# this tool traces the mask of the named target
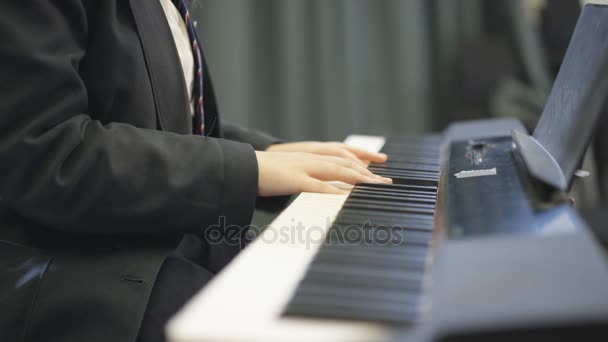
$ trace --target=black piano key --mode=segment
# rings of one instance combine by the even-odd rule
[[[403,213],[407,213],[428,214],[432,215],[435,209],[431,206],[423,205],[409,205],[395,206],[391,206],[384,204],[376,204],[372,202],[354,201],[352,202],[348,202],[344,204],[343,208],[367,210],[368,209],[380,211],[396,212]]]
[[[384,212],[380,214],[376,211],[352,209],[345,208],[343,212],[339,214],[336,223],[344,222],[359,225],[363,225],[367,224],[373,226],[379,226],[395,228],[424,230],[431,231],[434,222],[432,215],[426,214],[408,213],[410,214]]]
[[[392,178],[394,184],[398,185],[401,184],[409,184],[413,183],[421,185],[428,185],[436,183],[437,182],[426,179],[421,179],[401,178]]]
[[[385,170],[377,170],[373,169],[370,169],[374,174],[395,179],[393,178],[399,178],[415,180],[427,180],[431,182],[436,182],[437,178],[438,178],[438,174],[431,173],[425,172],[405,171]]]
[[[418,246],[413,246],[406,248],[402,246],[391,246],[363,244],[359,244],[355,245],[351,244],[346,244],[333,243],[322,246],[324,247],[320,250],[330,250],[335,253],[349,253],[380,256],[390,258],[404,258],[423,259],[428,257],[429,249],[428,247]]]
[[[401,325],[414,323],[418,315],[418,308],[401,305],[392,305],[389,303],[382,306],[370,306],[367,301],[357,301],[356,299],[340,300],[335,300],[331,302],[327,302],[324,298],[320,298],[315,296],[303,296],[297,298],[289,304],[288,314],[298,316],[309,316],[330,318],[386,322],[390,324],[396,324]]]
[[[344,271],[342,267],[332,265],[325,267],[321,265],[311,266],[308,272],[307,277],[301,284],[303,286],[310,282],[326,284],[330,286],[346,287],[351,286],[358,286],[381,289],[391,289],[396,288],[404,291],[420,291],[424,285],[424,280],[425,274],[422,272],[416,272],[404,270],[399,271],[395,270],[382,272],[372,273],[373,268],[359,267],[357,273],[353,272]],[[370,271],[370,274],[364,274]]]
[[[401,178],[415,180],[426,180],[430,182],[436,182],[437,178],[438,178],[438,174],[426,172],[413,171],[401,170],[403,171],[393,170],[378,170],[373,168],[369,170],[377,175],[392,178]]]
[[[315,263],[330,264],[336,264],[340,265],[345,262],[372,267],[386,267],[398,269],[400,268],[424,271],[427,261],[426,256],[410,255],[405,255],[401,254],[388,257],[385,255],[378,253],[352,252],[336,249],[327,248],[319,252],[315,259]],[[343,259],[348,258],[348,260]]]
[[[310,266],[310,271],[313,273],[317,272],[322,273],[326,273],[336,277],[345,276],[345,277],[349,276],[353,278],[380,278],[384,280],[388,280],[415,281],[419,280],[420,275],[416,272],[403,272],[397,269],[387,270],[380,268],[362,267],[358,267],[359,265],[344,264],[339,266],[320,264],[314,264]]]
[[[371,169],[391,169],[404,170],[421,171],[438,172],[440,167],[436,167],[435,164],[429,165],[422,164],[418,163],[402,162],[389,161],[382,164],[370,164],[369,167]]]
[[[374,194],[392,196],[409,196],[423,198],[429,198],[436,199],[436,193],[432,191],[412,190],[396,189],[398,188],[388,189],[378,189],[370,188],[363,186],[358,185],[352,190],[351,195],[364,194]]]
[[[354,192],[351,194],[351,198],[360,198],[365,199],[376,200],[384,202],[401,202],[399,201],[408,202],[423,203],[436,204],[436,196],[432,195],[419,195],[415,194],[407,195],[398,195],[388,194],[384,195],[376,193],[370,192]]]
[[[336,287],[313,284],[305,284],[297,291],[302,295],[306,297],[314,296],[319,297],[324,297],[330,302],[342,299],[347,300],[352,299],[356,299],[360,301],[372,301],[378,304],[383,305],[389,304],[410,307],[417,307],[419,303],[420,299],[417,293],[405,291],[398,289],[385,289],[382,291],[369,291],[369,288],[361,287]]]
[[[436,199],[436,192],[429,191],[413,190],[408,190],[393,188],[395,189],[376,189],[364,187],[358,187],[358,185],[352,190],[351,195],[354,196],[368,194],[384,196],[389,196],[410,197],[415,198]]]
[[[388,194],[384,196],[380,194],[367,192],[355,192],[351,194],[351,198],[381,202],[394,203],[406,202],[411,203],[419,203],[433,205],[433,207],[436,203],[436,196],[412,195],[398,195]]]
[[[357,189],[377,189],[391,191],[398,191],[402,190],[404,191],[408,190],[429,192],[436,193],[437,189],[437,185],[430,185],[408,184],[394,184],[372,183],[361,183],[356,186]]]
[[[431,213],[432,213],[435,206],[434,203],[427,203],[423,201],[404,201],[400,203],[395,201],[385,201],[374,198],[370,199],[364,199],[357,196],[351,196],[347,204],[359,204],[366,205],[364,204],[377,205],[381,205],[388,209],[391,208],[397,209],[401,208],[406,209],[414,208],[425,209],[429,209]]]
[[[354,216],[362,216],[363,218],[376,219],[380,220],[384,218],[403,221],[408,220],[420,220],[425,221],[432,222],[433,218],[433,213],[423,212],[425,213],[399,212],[395,213],[387,211],[380,211],[373,209],[369,209],[359,208],[353,209],[349,207],[343,207],[344,214],[340,213],[340,215],[352,214]]]
[[[374,227],[364,228],[360,226],[345,224],[341,222],[335,225],[328,234],[329,238],[341,243],[348,243],[352,244],[361,242],[364,243],[372,243],[380,245],[423,245],[431,245],[432,233],[423,231],[395,229],[389,228],[380,228]]]
[[[370,190],[362,190],[358,189],[352,191],[350,195],[353,198],[368,198],[381,200],[386,201],[393,201],[397,202],[402,201],[418,201],[436,203],[437,197],[434,193],[415,193],[393,192],[389,192],[383,193],[380,191]]]
[[[432,216],[425,220],[424,219],[416,220],[408,220],[401,218],[393,219],[385,217],[375,217],[355,215],[345,215],[340,217],[340,221],[335,223],[339,225],[351,225],[368,227],[379,228],[385,228],[409,230],[431,231],[433,223]]]
[[[438,175],[439,170],[434,168],[417,168],[417,169],[402,167],[398,167],[393,165],[379,164],[373,164],[368,167],[371,171],[376,172],[407,172],[415,174],[417,173],[421,174],[430,175]]]
[[[425,178],[432,177],[432,179],[436,181],[438,178],[439,173],[436,171],[424,171],[416,170],[400,169],[381,167],[375,167],[373,166],[368,168],[372,173],[377,174],[393,174],[393,175],[415,179],[415,177],[423,177]]]
[[[370,163],[369,167],[370,166],[377,167],[383,167],[408,168],[409,165],[413,169],[417,169],[421,170],[424,169],[432,171],[433,170],[439,170],[440,166],[440,159],[429,158],[428,156],[420,155],[411,155],[405,154],[395,155],[393,154],[386,162],[382,163]]]

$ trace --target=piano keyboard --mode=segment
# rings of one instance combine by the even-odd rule
[[[531,205],[535,195],[523,191],[530,180],[517,167],[510,135],[512,129],[523,129],[518,122],[498,120],[457,124],[443,132],[441,202],[435,207],[438,171],[438,141],[431,136],[426,144],[411,138],[387,140],[381,137],[349,136],[347,143],[373,151],[384,150],[392,158],[385,165],[371,165],[375,172],[393,177],[394,185],[358,184],[349,196],[302,193],[266,229],[175,316],[167,326],[168,340],[172,342],[212,341],[340,341],[449,340],[453,337],[474,336],[477,341],[500,337],[515,329],[520,332],[533,327],[549,327],[537,336],[561,338],[560,329],[552,336],[549,323],[604,322],[608,316],[608,269],[605,264],[605,255],[571,208],[564,203],[535,213]],[[492,168],[496,166],[497,176],[457,179],[452,175],[463,170]],[[483,163],[474,166],[466,152],[484,142]],[[524,216],[512,209],[515,203],[532,211]],[[431,291],[429,266],[431,258],[433,267]],[[508,189],[507,197],[495,189]],[[581,333],[587,332],[588,325],[583,324]],[[348,235],[348,229],[360,234]]]
[[[389,138],[381,150],[389,156],[389,160],[384,164],[371,164],[368,169],[376,174],[392,178],[395,184],[407,183],[408,184],[436,184],[439,176],[439,169],[440,165],[439,156],[439,147],[441,143],[441,135],[428,135],[426,136]]]
[[[407,324],[417,321],[423,307],[426,269],[432,237],[433,220],[439,175],[439,152],[440,138],[436,136],[389,138],[381,151],[390,156],[387,163],[369,165],[373,173],[393,178],[393,185],[377,184],[359,184],[355,186],[328,232],[324,243],[310,265],[285,311],[286,315],[373,321],[396,324]]]

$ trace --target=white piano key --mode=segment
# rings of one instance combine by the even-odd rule
[[[386,141],[385,137],[377,136],[353,135],[349,135],[344,142],[349,145],[367,150],[371,152],[378,152],[382,148]]]

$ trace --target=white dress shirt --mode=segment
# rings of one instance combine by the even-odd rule
[[[191,114],[194,115],[194,101],[193,97],[194,75],[194,59],[192,47],[186,25],[179,12],[171,0],[159,0],[167,18],[179,57],[186,82],[186,87],[190,101],[190,106]]]

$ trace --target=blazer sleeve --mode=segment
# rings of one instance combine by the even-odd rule
[[[285,142],[282,140],[258,131],[245,128],[231,124],[224,124],[223,125],[224,138],[251,144],[255,150],[262,151],[266,150],[270,145]],[[276,196],[274,197],[257,197],[255,207],[264,211],[271,212],[277,212],[284,209],[292,197],[290,196]]]
[[[221,139],[184,135],[139,128],[123,123],[104,124],[92,118],[88,111],[86,87],[78,72],[79,62],[86,54],[87,16],[79,0],[41,0],[24,3],[20,1],[4,1],[0,3],[0,163],[0,196],[2,204],[16,211],[27,218],[56,230],[87,233],[115,234],[130,233],[203,233],[206,228],[217,224],[222,216],[226,225],[247,226],[251,218],[257,193],[257,161],[251,145]]]
[[[238,126],[233,124],[227,123],[223,123],[223,134],[224,138],[245,143],[252,145],[255,150],[260,151],[264,151],[271,145],[284,142],[283,140],[269,135],[262,132]]]

